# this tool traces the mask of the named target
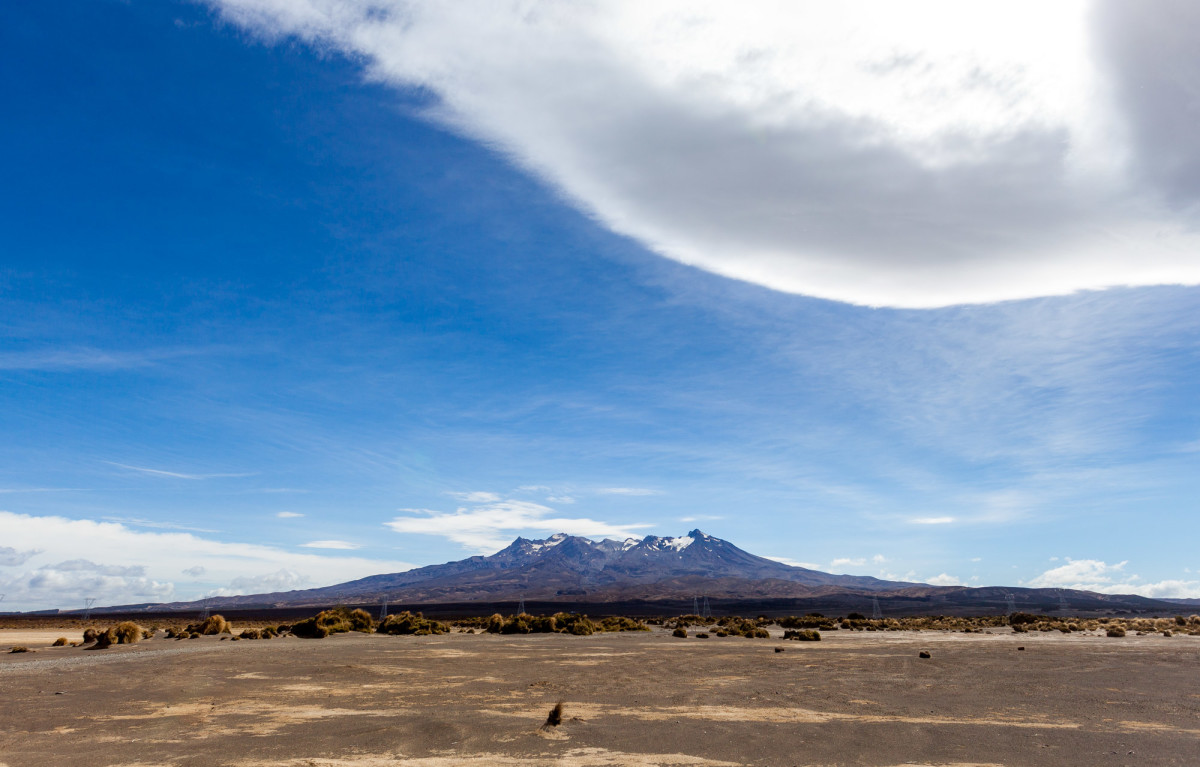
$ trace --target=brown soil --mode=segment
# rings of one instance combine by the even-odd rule
[[[36,653],[0,656],[0,767],[87,764],[91,767],[243,766],[368,767],[467,765],[1056,765],[1193,764],[1200,749],[1200,695],[1194,685],[1200,638],[988,634],[828,632],[819,643],[794,643],[740,638],[678,640],[661,630],[647,634],[400,637],[352,634],[320,640],[286,639],[231,642],[212,637],[177,642],[158,638],[102,651],[29,645]],[[563,724],[542,730],[551,706],[564,700]],[[0,647],[13,643],[0,631]]]

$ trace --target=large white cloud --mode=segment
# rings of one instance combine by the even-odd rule
[[[1115,594],[1137,594],[1153,598],[1191,598],[1200,597],[1200,581],[1176,579],[1169,579],[1157,582],[1146,582],[1137,575],[1126,572],[1127,561],[1109,564],[1101,560],[1076,560],[1068,557],[1065,564],[1052,568],[1021,585],[1034,588],[1065,588]]]
[[[429,117],[498,149],[609,227],[679,261],[781,290],[874,305],[925,307],[1055,294],[1110,286],[1200,282],[1200,239],[1194,233],[1200,174],[1191,87],[1200,65],[1186,32],[1198,11],[1179,2],[1089,5],[1083,2],[801,2],[785,0],[748,3],[623,1],[594,4],[485,0],[451,3],[368,0],[211,0],[230,20],[270,37],[292,36],[360,59],[373,79],[435,95]]]
[[[379,573],[406,570],[413,566],[404,562],[301,553],[255,544],[219,542],[187,533],[137,531],[119,523],[0,512],[0,539],[12,545],[3,549],[19,551],[21,556],[0,557],[0,593],[6,593],[4,609],[80,608],[85,597],[93,597],[102,605],[196,599],[209,594],[237,594],[289,589],[312,585],[326,585]]]
[[[613,524],[588,518],[570,518],[554,516],[556,510],[540,504],[518,500],[495,500],[457,508],[454,512],[424,509],[401,509],[406,516],[397,517],[384,524],[396,532],[409,534],[414,533],[444,537],[478,553],[490,554],[508,545],[517,534],[554,534],[559,532],[588,537],[611,537],[621,539],[637,535],[635,531],[653,526],[648,524]]]

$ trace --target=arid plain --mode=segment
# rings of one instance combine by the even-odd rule
[[[128,767],[213,765],[355,767],[470,765],[1063,765],[1196,764],[1200,756],[1200,637],[1150,635],[1121,637],[1053,633],[827,632],[819,642],[784,642],[775,629],[770,639],[674,637],[659,627],[651,632],[586,636],[462,634],[400,637],[349,633],[318,640],[294,638],[232,642],[211,635],[183,642],[154,638],[102,651],[48,645],[65,630],[0,631],[0,766],[76,765]],[[564,701],[563,723],[555,728],[541,728],[556,701]],[[18,642],[34,652],[7,653]]]

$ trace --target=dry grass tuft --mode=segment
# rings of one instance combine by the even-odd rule
[[[412,613],[408,611],[386,616],[376,629],[377,633],[396,635],[433,635],[449,633],[449,626],[438,621],[424,618],[422,613]]]
[[[10,653],[24,653],[31,652],[28,647],[21,645],[15,645],[10,649]]]
[[[69,644],[69,639],[66,637],[58,637],[51,646],[55,647],[66,646]]]
[[[539,728],[544,731],[557,727],[562,724],[564,706],[563,701],[558,701],[550,711],[545,723]]]
[[[681,626],[674,629],[671,636],[678,638],[687,638],[688,634],[686,628]]]
[[[210,616],[201,623],[191,624],[184,629],[184,633],[191,634],[209,635],[232,634],[232,625],[222,616],[218,614]]]
[[[815,629],[802,629],[797,631],[789,630],[784,631],[783,639],[787,640],[806,641],[820,641],[821,637],[820,632]]]
[[[299,622],[290,627],[290,632],[296,636],[306,638],[324,638],[337,633],[347,633],[353,631],[369,633],[375,629],[375,622],[367,612],[361,609],[352,610],[339,606],[319,613],[315,616]]]

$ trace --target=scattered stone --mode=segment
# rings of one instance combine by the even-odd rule
[[[926,659],[927,659],[931,658],[931,654],[929,652],[925,651],[920,651],[919,654],[919,658]]]
[[[1025,649],[1025,647],[1024,646],[1020,646],[1016,649],[1019,651],[1024,651]]]
[[[775,653],[781,653],[785,651],[785,648],[779,647],[775,647],[774,650]]]

